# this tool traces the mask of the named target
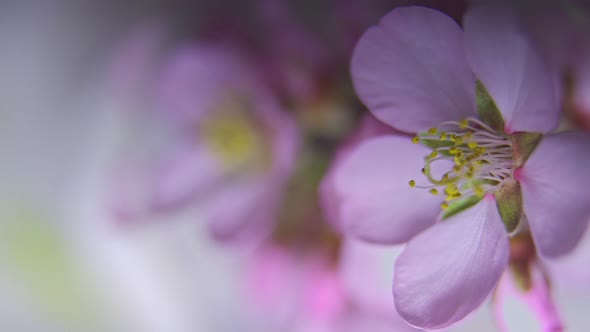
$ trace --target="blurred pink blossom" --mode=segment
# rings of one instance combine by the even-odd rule
[[[197,206],[208,224],[211,234],[218,239],[231,240],[261,236],[269,231],[274,223],[286,184],[292,174],[298,147],[298,133],[293,119],[282,107],[261,79],[258,72],[249,64],[247,56],[232,47],[221,45],[196,44],[176,47],[162,58],[155,90],[149,97],[154,108],[146,110],[146,116],[153,116],[163,131],[170,131],[172,138],[151,164],[134,167],[138,176],[127,177],[128,182],[141,180],[141,184],[127,183],[124,188],[141,188],[140,200],[127,199],[132,205],[119,204],[119,215],[126,215],[125,209],[143,209],[144,213],[134,213],[140,215],[170,212],[191,205]],[[137,194],[139,190],[133,189],[127,193]]]
[[[380,308],[380,303],[384,296],[375,297],[375,289],[383,290],[384,283],[377,281],[393,272],[384,274],[379,263],[385,255],[389,256],[391,251],[366,247],[361,244],[355,245],[350,244],[343,253],[343,264],[348,266],[338,270],[335,265],[320,254],[305,254],[292,252],[284,248],[269,246],[263,247],[252,257],[247,265],[244,286],[247,304],[257,312],[257,317],[264,317],[265,325],[271,326],[273,331],[319,332],[346,331],[354,332],[369,331],[418,331],[403,322],[392,310],[386,312]],[[350,263],[358,263],[360,258],[369,264],[364,270],[353,271]],[[350,282],[358,281],[361,271],[364,276],[362,283],[351,288]],[[357,300],[363,297],[367,300]]]

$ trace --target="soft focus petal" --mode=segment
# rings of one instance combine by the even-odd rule
[[[439,199],[429,194],[428,191],[409,187],[408,182],[412,179],[421,179],[425,176],[420,171],[423,166],[424,157],[429,151],[423,146],[413,144],[407,137],[389,135],[368,140],[357,147],[338,163],[333,170],[331,192],[333,196],[332,205],[333,216],[338,220],[338,227],[347,234],[367,241],[392,244],[405,242],[415,235],[431,225],[439,212]]]
[[[587,38],[588,24],[587,19],[583,19],[584,14],[582,8],[574,4],[575,1],[541,1],[535,2],[517,1],[520,11],[520,19],[522,19],[524,28],[539,51],[548,62],[566,70],[571,63],[577,56],[580,47]]]
[[[447,120],[458,120],[475,114],[475,82],[464,53],[462,33],[458,25],[450,18],[436,10],[420,7],[405,7],[396,9],[382,18],[379,25],[368,30],[359,41],[353,54],[351,66],[353,81],[357,94],[377,118],[398,129],[409,132],[421,131]]]
[[[300,294],[307,280],[303,277],[305,269],[300,267],[303,263],[281,248],[270,246],[263,246],[248,258],[245,267],[245,276],[239,279],[243,288],[243,299],[246,311],[249,315],[253,316],[252,323],[271,331],[284,329],[285,322],[289,322],[297,310]],[[255,332],[256,329],[249,329]]]
[[[205,219],[208,223],[209,229],[213,237],[221,241],[230,241],[234,243],[255,243],[268,235],[276,218],[282,197],[282,187],[280,183],[270,180],[266,181],[258,178],[243,180],[238,180],[223,187],[203,201],[201,206]]]
[[[169,115],[181,125],[193,126],[205,116],[218,110],[219,104],[232,93],[248,96],[259,88],[258,83],[254,76],[240,59],[240,53],[235,49],[223,46],[199,45],[190,45],[176,49],[163,67],[160,79],[158,107],[161,112]]]
[[[507,132],[528,131],[549,132],[558,125],[559,111],[559,97],[558,88],[559,78],[557,71],[552,71],[542,60],[518,25],[514,13],[507,9],[497,5],[484,6],[480,5],[468,11],[464,19],[465,43],[468,58],[475,74],[484,84],[504,117]]]
[[[525,212],[537,247],[542,255],[551,257],[565,254],[573,249],[584,232],[590,218],[590,161],[590,138],[587,134],[570,132],[551,135],[544,137],[523,167],[517,171],[517,177],[521,183]]]
[[[394,273],[394,299],[397,312],[409,323],[420,328],[443,328],[464,318],[481,304],[495,286],[506,266],[509,255],[508,240],[493,197],[488,196],[475,206],[439,223],[410,241],[407,247],[396,262]]]
[[[493,298],[494,314],[502,332],[532,330],[538,331],[553,332],[563,331],[563,326],[555,305],[551,296],[548,283],[540,268],[536,266],[531,266],[531,289],[527,290],[521,289],[512,270],[508,269],[504,274],[497,288]]]
[[[220,187],[224,186],[228,179],[222,163],[204,144],[199,144],[186,142],[180,144],[167,160],[166,159],[156,172],[153,187],[151,202],[152,207],[158,210],[162,209],[166,210],[174,208],[186,203],[193,199],[203,198],[202,195],[210,195],[212,191],[216,190]]]
[[[393,300],[391,296],[391,291],[393,276],[393,264],[403,249],[403,246],[387,246],[368,243],[349,238],[344,241],[340,254],[340,271],[345,289],[354,303],[361,308],[370,312],[381,314],[391,314],[394,310]]]
[[[326,330],[319,328],[327,328],[339,320],[348,308],[344,293],[338,276],[328,261],[322,255],[303,255],[284,250],[279,247],[275,248],[265,246],[254,255],[248,264],[244,281],[246,300],[251,309],[267,329],[264,331],[334,331],[330,329]]]
[[[271,177],[285,178],[290,177],[296,164],[300,145],[300,133],[295,120],[292,115],[282,108],[272,96],[265,93],[267,91],[259,90],[255,106],[255,111],[261,123],[268,131],[266,139],[271,145],[272,160],[272,166],[269,172]]]

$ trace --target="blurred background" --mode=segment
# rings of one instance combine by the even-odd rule
[[[361,139],[390,131],[371,117],[355,96],[349,76],[349,62],[356,41],[367,28],[395,6],[417,4],[439,9],[460,23],[468,1],[303,0],[141,1],[3,1],[0,6],[0,322],[0,331],[226,332],[243,331],[416,331],[397,318],[390,295],[394,260],[401,248],[372,245],[345,238],[329,225],[330,212],[319,186],[333,160]],[[590,323],[589,269],[572,290],[571,280],[554,279],[554,294],[568,331],[586,331]],[[488,303],[451,331],[496,331],[495,323]],[[517,301],[505,308],[506,317],[514,322],[515,331],[538,331],[534,316]],[[573,118],[583,125],[587,115],[574,106],[564,121]],[[576,264],[590,267],[587,257],[581,254]],[[582,11],[575,16],[587,19]]]

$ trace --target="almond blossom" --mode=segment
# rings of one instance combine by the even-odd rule
[[[411,325],[429,329],[446,327],[464,318],[481,304],[496,286],[508,264],[510,254],[509,236],[530,232],[540,256],[557,257],[567,253],[576,246],[590,219],[590,177],[586,174],[590,164],[589,136],[576,132],[551,133],[558,126],[560,95],[557,75],[543,62],[515,22],[513,13],[502,7],[480,5],[472,8],[464,16],[463,29],[450,18],[436,10],[420,7],[398,8],[383,17],[377,26],[369,29],[360,40],[353,55],[351,68],[356,93],[376,118],[399,131],[415,134],[414,138],[400,134],[382,135],[359,144],[339,159],[326,180],[331,196],[328,206],[340,229],[351,235],[369,242],[407,245],[395,264],[393,296],[397,313]]]
[[[136,171],[136,182],[142,182],[142,195],[125,195],[134,197],[142,196],[141,202],[124,205],[119,209],[132,208],[141,212],[133,215],[157,214],[176,210],[191,205],[197,206],[207,222],[212,235],[219,240],[238,240],[252,237],[261,238],[271,229],[275,221],[283,191],[290,178],[297,152],[298,136],[294,121],[272,94],[247,59],[247,55],[227,45],[205,44],[179,46],[164,57],[151,100],[160,130],[170,132],[171,140],[150,165]]]

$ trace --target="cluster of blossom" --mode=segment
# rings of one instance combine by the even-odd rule
[[[583,131],[590,127],[590,7],[567,1],[528,2],[444,1],[323,1],[311,4],[297,1],[258,0],[246,5],[225,0],[209,9],[197,36],[169,42],[157,52],[152,34],[126,50],[121,58],[143,56],[152,65],[134,69],[122,60],[123,83],[134,86],[134,115],[151,119],[150,130],[164,133],[167,142],[143,159],[118,170],[112,211],[124,227],[154,215],[162,217],[194,205],[211,236],[222,246],[256,248],[249,257],[243,284],[253,315],[262,322],[258,330],[299,331],[404,331],[451,328],[490,299],[498,328],[507,331],[504,302],[516,297],[534,312],[543,331],[560,331],[564,325],[551,295],[550,280],[561,273],[576,274],[574,253],[584,257],[580,244],[590,219],[590,136]]]

